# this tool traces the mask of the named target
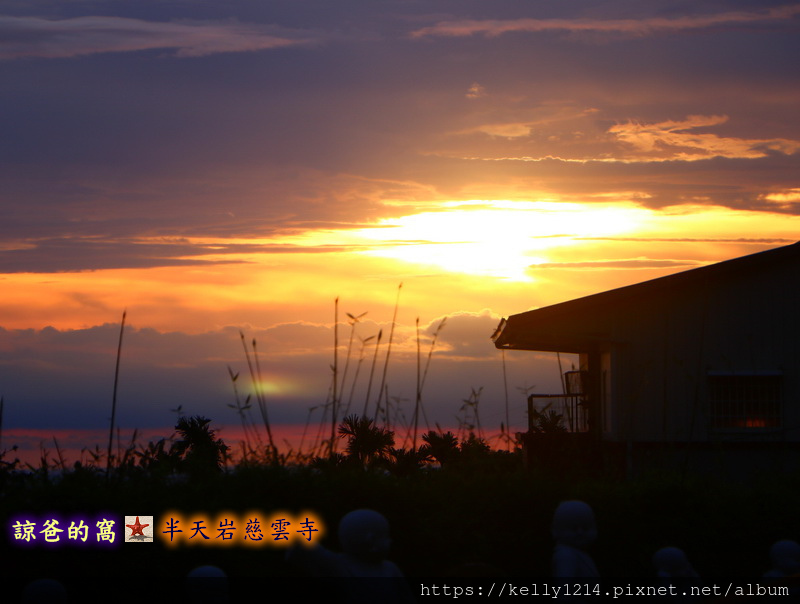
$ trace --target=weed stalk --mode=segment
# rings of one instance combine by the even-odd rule
[[[382,337],[382,329],[380,329],[377,335],[375,350],[371,367],[364,407],[362,417],[367,417],[369,399],[372,386],[375,369],[377,360],[379,347]],[[376,411],[376,420],[377,418],[377,409]]]
[[[116,360],[114,384],[112,398],[112,410],[107,453],[107,463],[106,474],[108,475],[110,471],[112,460],[112,449],[115,423],[116,405],[117,401],[118,383],[122,343],[127,310],[125,309],[123,313],[121,322]]]
[[[337,417],[338,359],[338,309],[339,297],[337,296],[335,300],[334,319],[334,358],[332,370],[333,372],[332,398],[331,402],[332,406],[331,415],[331,432],[329,453],[332,458],[335,453]]]
[[[268,436],[269,445],[273,456],[273,462],[278,463],[278,451],[274,441],[268,416],[267,404],[263,394],[263,380],[261,372],[259,358],[257,348],[256,340],[254,337],[252,341],[253,352],[256,368],[256,372],[258,379],[258,385],[256,389],[259,406]]]
[[[395,328],[400,294],[403,283],[398,284],[398,288],[394,310],[392,323],[384,366],[377,404],[377,408],[380,408],[381,395],[383,394],[386,378],[393,340],[393,335]],[[376,419],[378,413],[376,408]]]

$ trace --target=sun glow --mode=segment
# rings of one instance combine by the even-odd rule
[[[312,253],[326,252],[337,257],[393,261],[400,272],[410,270],[402,264],[412,265],[414,274],[425,276],[449,274],[522,283],[537,281],[542,278],[539,267],[593,260],[596,264],[647,259],[640,253],[631,257],[629,250],[622,251],[613,241],[637,241],[654,243],[700,235],[697,246],[705,247],[710,259],[716,259],[717,244],[701,242],[707,237],[727,239],[740,232],[744,224],[755,225],[765,234],[785,236],[793,231],[786,216],[777,221],[775,214],[738,211],[716,206],[684,204],[656,210],[635,202],[640,195],[634,192],[619,193],[620,200],[597,201],[598,195],[586,203],[550,200],[540,201],[483,200],[428,202],[416,213],[381,219],[367,227],[311,229],[259,240],[227,240],[228,244],[249,244],[250,250],[241,254],[221,254],[217,258],[272,266],[300,261],[300,255],[289,258],[285,255],[265,254],[270,247]],[[674,253],[661,249],[655,259],[675,261]],[[216,257],[212,254],[204,257],[210,261]],[[319,255],[308,261],[318,263]]]
[[[270,396],[278,396],[288,397],[301,394],[306,390],[298,384],[291,381],[283,377],[277,376],[270,376],[256,382],[254,389],[258,391],[261,395]]]
[[[441,211],[430,211],[382,221],[374,228],[361,229],[353,233],[378,244],[360,253],[368,255],[439,267],[448,271],[491,277],[514,281],[532,281],[528,267],[546,261],[545,252],[552,247],[572,244],[572,239],[588,236],[611,236],[634,231],[643,219],[646,211],[632,204],[585,204],[555,202],[468,201],[443,203]]]

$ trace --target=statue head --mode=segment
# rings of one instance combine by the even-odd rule
[[[229,602],[229,590],[228,579],[226,573],[218,567],[211,565],[204,565],[195,568],[188,573],[186,579],[186,586],[188,594],[187,600],[200,603],[205,602],[225,603]]]
[[[371,561],[379,561],[384,559],[388,552],[391,542],[388,522],[384,516],[375,511],[367,509],[359,509],[346,514],[339,523],[338,534],[340,542],[345,553],[359,559]]]
[[[653,563],[656,568],[658,577],[696,577],[697,575],[685,554],[682,550],[676,547],[665,547],[658,550],[653,557]]]
[[[37,579],[27,584],[23,591],[21,602],[28,603],[46,603],[50,604],[67,603],[69,599],[66,589],[60,582],[52,579]]]
[[[800,544],[792,540],[782,540],[773,544],[770,550],[770,558],[774,569],[787,576],[794,575],[800,573]]]
[[[584,502],[575,500],[561,502],[554,512],[552,527],[552,535],[558,544],[583,549],[594,541],[597,535],[595,520],[592,508]]]

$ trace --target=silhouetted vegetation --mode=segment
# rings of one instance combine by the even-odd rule
[[[172,445],[172,449],[179,459],[178,464],[178,469],[184,471],[192,478],[205,478],[221,471],[223,465],[227,459],[229,447],[220,439],[215,438],[216,434],[209,426],[211,419],[196,416],[189,418],[180,418],[175,428],[180,438]]]
[[[20,464],[15,449],[0,452],[0,511],[5,520],[13,513],[106,512],[160,516],[170,510],[211,515],[223,511],[313,511],[329,529],[323,542],[336,550],[335,528],[341,516],[356,508],[374,508],[390,519],[394,541],[391,557],[408,575],[445,575],[467,565],[489,565],[505,577],[548,576],[553,544],[549,527],[554,508],[564,499],[581,499],[591,504],[597,517],[599,536],[592,553],[601,573],[608,576],[651,576],[650,555],[661,546],[674,545],[686,550],[701,575],[755,575],[768,568],[767,547],[777,539],[798,537],[796,511],[800,506],[800,476],[766,474],[750,487],[678,474],[659,474],[626,482],[615,470],[608,470],[567,432],[561,415],[549,408],[533,412],[531,432],[513,437],[505,424],[493,449],[485,435],[479,411],[482,388],[473,388],[461,403],[457,434],[440,428],[423,432],[417,448],[416,427],[423,410],[422,392],[436,337],[444,322],[435,330],[424,366],[418,334],[417,386],[413,421],[404,426],[390,411],[391,400],[383,383],[373,399],[370,395],[382,332],[363,339],[354,371],[350,370],[355,328],[362,315],[349,315],[351,328],[342,376],[335,358],[329,395],[316,439],[309,435],[307,450],[279,450],[271,432],[255,339],[249,349],[241,336],[254,393],[240,401],[239,374],[228,368],[234,393],[232,408],[239,415],[244,437],[234,456],[205,416],[183,417],[180,405],[173,434],[141,445],[135,435],[124,450],[84,449],[79,461],[64,460],[55,440],[56,456],[42,448],[39,464]],[[182,577],[197,564],[217,564],[231,576],[284,577],[289,575],[279,548],[259,550],[192,547],[169,551],[159,540],[151,546],[126,547],[110,555],[88,548],[71,557],[74,548],[15,548],[4,569],[12,576],[35,578],[46,568],[53,577],[96,575],[125,576],[127,562],[132,562],[141,576]],[[374,340],[363,415],[348,414],[361,363],[370,357],[365,345]],[[251,400],[255,402],[262,421],[253,421]],[[405,438],[395,436],[400,426],[406,430]],[[392,350],[387,346],[384,373]],[[523,445],[530,463],[523,463]]]
[[[560,500],[577,498],[590,502],[598,518],[599,536],[592,553],[602,574],[652,576],[649,558],[656,549],[671,544],[684,548],[704,575],[761,573],[768,567],[767,550],[772,541],[794,535],[800,492],[798,477],[784,476],[781,482],[764,480],[750,487],[670,475],[649,476],[632,482],[605,475],[577,478],[523,467],[521,450],[497,451],[473,433],[460,440],[454,433],[432,430],[422,435],[423,444],[418,450],[394,447],[394,434],[370,419],[349,415],[338,425],[338,434],[346,443],[343,453],[275,464],[272,459],[229,461],[227,445],[215,434],[207,417],[178,418],[173,436],[143,445],[131,445],[105,474],[106,461],[101,450],[70,466],[44,451],[39,466],[22,468],[7,451],[0,465],[0,506],[4,513],[57,511],[64,512],[109,510],[124,514],[161,514],[171,509],[211,515],[222,510],[313,510],[331,530],[347,511],[363,507],[378,509],[390,520],[394,537],[392,557],[408,575],[437,575],[467,564],[486,563],[510,576],[547,576],[553,543],[548,529],[553,510]],[[234,576],[286,576],[282,550],[272,548],[257,552],[215,548],[186,548],[174,551],[156,543],[147,550],[127,547],[104,558],[91,549],[69,557],[66,549],[16,549],[9,567],[24,576],[35,576],[37,555],[56,564],[54,574],[83,573],[90,564],[94,573],[119,574],[120,560],[134,560],[142,573],[158,576],[183,575],[193,563],[215,563]],[[324,542],[336,549],[335,531],[330,531]]]

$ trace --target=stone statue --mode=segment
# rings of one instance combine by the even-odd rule
[[[187,601],[200,603],[211,602],[222,604],[226,603],[230,601],[228,580],[226,573],[218,567],[210,565],[203,565],[195,568],[189,572],[186,578]]]
[[[308,547],[296,545],[288,549],[286,557],[288,562],[312,577],[327,577],[344,579],[332,585],[338,588],[340,600],[349,603],[374,602],[407,604],[415,601],[409,586],[398,567],[386,558],[391,542],[388,522],[383,515],[373,510],[359,509],[346,514],[341,520],[338,527],[338,536],[343,552],[333,552],[319,545]]]
[[[800,574],[800,544],[791,540],[782,540],[773,544],[770,550],[770,558],[772,565],[772,569],[763,575],[766,577],[787,577]]]
[[[655,552],[653,559],[653,563],[656,569],[658,577],[665,578],[697,578],[698,576],[682,549],[675,547],[664,547]]]
[[[585,550],[596,538],[597,534],[594,514],[592,508],[584,502],[575,500],[561,502],[555,511],[552,524],[552,534],[556,542],[552,562],[553,576],[558,577],[567,577],[582,578],[599,577],[598,571],[592,559]]]

